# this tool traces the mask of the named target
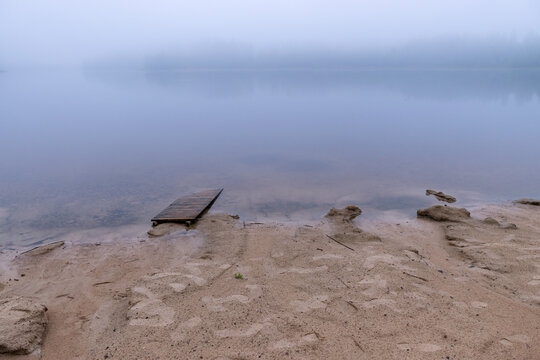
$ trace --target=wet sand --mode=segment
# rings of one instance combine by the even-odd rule
[[[21,254],[5,265],[0,280],[0,298],[18,295],[34,298],[47,306],[48,323],[41,350],[30,355],[4,357],[22,359],[281,359],[536,359],[540,353],[540,207],[520,204],[502,204],[470,209],[472,217],[453,221],[437,221],[427,218],[411,219],[398,223],[362,219],[362,215],[354,220],[341,213],[309,223],[249,223],[226,214],[209,214],[187,232],[182,225],[160,225],[147,236],[143,227],[127,228],[117,234],[88,232],[78,238],[72,235],[66,236],[64,243],[45,252]]]

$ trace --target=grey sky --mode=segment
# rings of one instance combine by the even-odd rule
[[[536,0],[342,0],[323,1],[317,0],[213,0],[152,0],[0,0],[0,65],[29,64],[61,65],[78,64],[88,60],[119,54],[142,54],[189,46],[202,42],[222,41],[245,44],[262,49],[298,47],[364,47],[396,45],[413,40],[451,35],[470,37],[505,36],[519,38],[540,34],[540,1]]]

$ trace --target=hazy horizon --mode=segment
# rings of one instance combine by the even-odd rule
[[[506,52],[519,62],[520,57],[534,58],[535,64],[540,63],[540,4],[531,0],[505,1],[492,2],[483,0],[472,3],[464,0],[432,2],[420,0],[405,3],[387,0],[374,4],[364,1],[338,1],[331,4],[320,1],[298,1],[293,4],[282,0],[252,3],[245,0],[238,0],[225,3],[206,1],[193,3],[162,1],[148,3],[141,1],[109,1],[99,0],[88,3],[59,0],[44,2],[29,0],[0,0],[0,69],[29,68],[76,68],[90,64],[119,61],[129,67],[162,56],[179,56],[197,58],[223,56],[225,62],[230,54],[242,53],[246,56],[286,59],[304,54],[307,59],[310,55],[331,54],[335,58],[369,56],[372,62],[392,54],[419,51],[418,57],[431,56],[428,51],[444,53],[440,44],[449,43],[467,57],[478,56],[475,46],[485,47],[495,43],[500,45],[495,55]]]

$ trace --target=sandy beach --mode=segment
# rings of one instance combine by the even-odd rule
[[[0,360],[540,360],[540,0],[457,0],[313,1],[309,0],[147,1],[0,0]]]
[[[509,203],[479,207],[469,212],[448,206],[430,209],[427,215],[400,223],[364,221],[358,208],[333,209],[319,221],[307,223],[249,223],[228,214],[210,213],[189,229],[177,224],[163,224],[153,228],[125,228],[126,234],[139,231],[141,235],[131,238],[117,234],[86,234],[86,242],[67,240],[18,255],[4,266],[0,288],[0,298],[26,297],[46,306],[47,323],[41,346],[29,355],[2,355],[7,359],[385,359],[539,359],[540,350],[540,210],[538,206]]]

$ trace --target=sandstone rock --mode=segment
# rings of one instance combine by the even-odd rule
[[[452,196],[446,194],[442,192],[436,192],[438,191],[428,189],[427,191],[426,189],[426,196],[433,195],[437,198],[437,200],[449,203],[453,203],[456,202],[456,198]]]
[[[44,305],[38,303],[31,299],[17,296],[8,298],[0,299],[0,353],[21,354],[28,354],[38,349],[41,344],[47,321],[46,313],[47,309]]]
[[[447,206],[440,205],[436,205],[429,208],[424,209],[420,209],[416,212],[418,217],[426,217],[436,221],[452,221],[456,222],[470,218],[470,212],[463,208],[459,208]]]
[[[513,230],[517,229],[517,225],[513,223],[506,223],[500,226],[502,229],[506,229]]]
[[[540,206],[540,200],[531,199],[527,198],[522,198],[524,199],[520,199],[513,202],[515,203],[528,205],[539,206]]]
[[[41,255],[45,254],[55,249],[64,245],[64,241],[58,241],[49,244],[40,246],[32,249],[23,253],[24,254],[32,256]]]
[[[498,221],[493,218],[489,217],[486,218],[482,221],[486,224],[499,226],[501,224]]]
[[[341,219],[342,221],[349,222],[351,221],[362,213],[362,211],[359,207],[351,205],[349,205],[342,209],[331,208],[329,212],[325,215],[325,217],[330,218]]]

